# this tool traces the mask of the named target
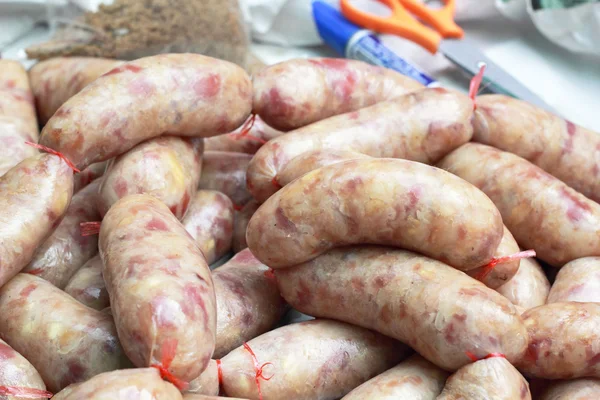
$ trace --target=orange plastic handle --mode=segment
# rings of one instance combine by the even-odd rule
[[[382,17],[360,10],[351,4],[349,0],[341,0],[340,4],[342,13],[351,21],[358,25],[377,32],[399,35],[417,43],[432,53],[436,53],[443,35],[445,37],[461,38],[464,34],[462,29],[456,25],[453,19],[455,4],[455,0],[446,0],[444,8],[434,10],[416,0],[378,0],[390,8],[392,12],[390,16]],[[408,9],[422,20],[437,29],[440,33],[424,25],[411,15]]]
[[[435,9],[428,7],[423,3],[417,0],[399,0],[405,8],[438,31],[443,38],[453,38],[458,39],[464,37],[464,31],[454,22],[455,6],[455,0],[444,0],[445,5],[443,8]]]

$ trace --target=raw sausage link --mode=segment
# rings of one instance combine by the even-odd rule
[[[78,301],[89,307],[100,311],[110,306],[109,298],[102,272],[103,264],[100,255],[96,255],[81,267],[72,277],[66,286],[64,290]]]
[[[70,386],[54,396],[54,400],[131,400],[181,400],[182,396],[175,386],[167,382],[163,381],[158,371],[153,368],[147,368],[143,369],[133,369],[108,372],[96,376],[85,382]]]
[[[497,289],[498,288],[513,278],[518,271],[520,264],[520,260],[518,259],[497,264],[491,270],[486,266],[481,267],[467,271],[467,274],[476,279],[482,282],[487,286],[493,289]],[[509,230],[504,225],[503,232],[503,236],[494,256],[496,258],[512,255],[519,252],[520,248]]]
[[[536,166],[517,156],[485,145],[469,143],[456,150],[440,162],[439,166],[457,175],[478,187],[489,196],[499,209],[508,228],[522,247],[535,250],[539,258],[558,268],[571,260],[588,256],[600,256],[600,204],[593,202]]]
[[[277,138],[264,145],[256,154],[248,168],[248,189],[259,202],[263,202],[279,188],[271,182],[284,168],[289,161],[305,152],[315,150],[349,150],[380,158],[400,158],[430,164],[435,163],[451,151],[469,141],[473,132],[471,121],[473,114],[473,104],[470,98],[460,93],[439,89],[426,89],[402,96],[392,101],[385,102],[360,110],[318,122]]]
[[[266,333],[248,342],[248,346],[255,355],[258,364],[271,363],[263,367],[263,377],[273,376],[270,380],[259,380],[263,400],[299,400],[303,399],[320,400],[333,400],[342,397],[356,387],[378,374],[394,366],[406,356],[409,349],[400,343],[377,333],[344,323],[326,320],[314,320],[285,326]],[[222,368],[223,374],[222,389],[226,395],[255,400],[259,399],[257,385],[255,380],[256,372],[253,358],[246,348],[240,346],[222,359]]]
[[[403,399],[418,400],[435,400],[442,390],[449,374],[445,371],[427,361],[419,355],[415,354],[395,367],[381,374],[359,386],[341,400],[362,400],[366,399],[389,400]]]
[[[236,152],[253,154],[266,142],[285,133],[268,126],[260,117],[256,116],[252,127],[245,136],[240,136],[243,126],[230,133],[207,138],[205,140],[205,151],[219,151]]]
[[[254,200],[250,200],[241,210],[236,212],[234,218],[233,245],[233,249],[234,253],[238,253],[244,249],[247,248],[246,237],[247,226],[252,216],[256,211],[260,205],[259,203]]]
[[[448,380],[444,389],[437,400],[480,400],[484,399],[505,400],[530,400],[532,399],[528,383],[518,370],[505,359],[500,357],[495,357],[487,359],[480,360],[463,367],[451,376]]]
[[[93,181],[101,176],[103,176],[108,162],[100,162],[91,165],[84,170],[74,175],[74,186],[73,193],[76,193],[83,188],[88,185]]]
[[[559,302],[545,305],[526,311],[522,316],[529,335],[529,345],[527,351],[522,359],[517,365],[522,372],[531,376],[549,379],[568,379],[582,377],[593,377],[600,378],[600,303]]]
[[[213,151],[204,153],[203,159],[201,179],[200,180],[199,189],[220,191],[230,197],[235,207],[239,209],[247,203],[252,197],[246,187],[246,171],[250,162],[252,155],[240,153]]]
[[[548,297],[548,303],[573,301],[582,302],[600,302],[600,257],[585,257],[568,263],[560,269],[550,290]]]
[[[39,133],[31,91],[27,73],[18,61],[0,59],[0,70],[3,74],[0,78],[0,146],[1,150],[0,157],[0,177],[24,159],[34,156],[38,153],[36,149],[25,144],[25,141],[37,142]]]
[[[322,167],[354,159],[371,159],[372,157],[355,151],[347,150],[328,149],[326,150],[314,150],[305,152],[291,159],[281,170],[275,177],[275,181],[282,187],[309,172]]]
[[[71,203],[67,209],[64,218],[47,240],[37,249],[31,262],[22,271],[43,278],[59,288],[63,289],[77,270],[98,252],[98,241],[97,236],[82,236],[79,223],[99,220],[100,218],[95,202],[101,181],[98,179],[73,196]]]
[[[477,98],[477,110],[474,125],[475,129],[474,140],[518,155],[538,166],[596,202],[600,202],[600,134],[584,128],[525,102],[501,95],[486,95]]]
[[[6,387],[29,388],[43,390],[47,389],[40,375],[27,359],[10,347],[7,343],[0,339],[0,387]],[[18,400],[18,397],[0,395],[0,398],[7,400]]]
[[[399,340],[409,345],[425,358],[442,368],[454,371],[470,362],[468,351],[481,358],[490,353],[504,353],[511,361],[519,359],[527,347],[527,332],[515,307],[504,297],[464,274],[440,262],[403,250],[374,246],[361,246],[332,250],[307,263],[276,271],[277,280],[281,294],[292,307],[303,313],[317,317],[336,319],[374,330]]]
[[[58,57],[36,63],[29,71],[29,76],[35,101],[40,124],[44,125],[57,110],[60,106],[90,83],[103,74],[120,65],[124,62],[112,59],[86,57]]]
[[[200,250],[181,224],[163,203],[150,195],[131,195],[120,200],[112,206],[102,222],[99,243],[101,256],[104,264],[103,272],[120,339],[127,355],[136,366],[141,367],[162,364],[175,346],[175,355],[171,365],[162,365],[177,378],[188,382],[197,377],[206,367],[214,350],[216,322],[216,302],[210,271]]]
[[[221,358],[245,342],[272,329],[281,318],[286,310],[286,305],[280,294],[273,275],[266,274],[269,268],[256,259],[249,250],[245,249],[232,258],[229,262],[213,271],[213,278],[217,302],[217,338],[214,357]]]
[[[357,110],[423,88],[418,82],[392,70],[375,66],[359,61],[339,59],[315,58],[313,59],[297,59],[284,62],[264,68],[253,76],[254,93],[253,112],[259,115],[268,125],[283,131],[294,129],[332,116]]]
[[[515,276],[503,285],[496,289],[498,292],[507,298],[515,305],[522,308],[524,311],[545,304],[550,290],[550,284],[544,272],[538,262],[529,258],[520,260],[520,266]]]
[[[35,250],[39,247],[59,224],[70,203],[73,189],[73,172],[65,162],[57,156],[49,154],[41,154],[23,161],[13,168],[0,178],[0,287],[29,263],[34,255]]]
[[[552,382],[545,392],[539,397],[539,400],[594,400],[600,398],[600,380],[596,379],[585,379],[578,379]]]
[[[202,164],[203,141],[199,138],[159,137],[140,144],[110,162],[101,185],[98,203],[101,214],[105,215],[109,208],[120,199],[130,194],[149,194],[164,202],[178,219],[182,218],[188,207],[191,198],[195,193],[199,182]]]
[[[140,142],[166,133],[184,136],[211,136],[232,131],[241,125],[250,113],[252,92],[251,82],[245,71],[231,63],[196,54],[161,54],[129,62],[110,71],[90,84],[60,107],[43,129],[40,143],[63,153],[82,170],[93,163],[109,159],[127,151]]]
[[[200,376],[190,382],[188,387],[185,392],[185,393],[202,395],[215,396],[219,395],[219,389],[218,368],[216,360],[210,360],[208,365],[206,369],[202,372]]]
[[[257,211],[248,224],[247,237],[248,246],[257,258],[272,268],[281,268],[307,261],[332,248],[345,245],[366,243],[391,245],[417,251],[463,270],[468,270],[487,264],[492,258],[502,238],[503,230],[501,216],[491,201],[475,187],[445,171],[416,162],[391,159],[354,160],[327,166],[311,172],[291,183],[270,198]],[[440,197],[440,188],[444,189],[444,195]]]
[[[232,244],[234,212],[232,202],[225,194],[216,191],[200,190],[193,197],[191,201],[187,212],[182,222],[186,230],[194,239],[202,251],[209,265],[216,261],[228,253],[231,249]]]
[[[73,383],[84,381],[100,373],[130,366],[130,362],[125,357],[119,341],[113,320],[110,315],[88,308],[43,279],[27,274],[19,274],[0,289],[0,335],[16,350],[29,360],[41,375],[49,390],[55,393]]]

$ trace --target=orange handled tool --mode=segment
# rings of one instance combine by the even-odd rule
[[[435,9],[429,7],[418,0],[378,0],[391,9],[391,16],[379,16],[363,11],[352,5],[350,0],[341,0],[340,4],[342,13],[351,21],[358,25],[377,32],[398,35],[417,43],[432,53],[436,53],[442,38],[460,38],[464,37],[464,31],[454,22],[455,0],[446,0],[443,8]],[[426,23],[429,27],[422,23]]]

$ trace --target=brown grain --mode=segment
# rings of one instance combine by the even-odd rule
[[[237,0],[116,0],[110,5],[101,5],[97,12],[86,12],[72,24],[58,31],[51,41],[27,48],[28,58],[43,59],[59,56],[90,56],[123,59],[134,59],[158,53],[170,53],[193,52],[231,61],[245,66],[248,42]]]

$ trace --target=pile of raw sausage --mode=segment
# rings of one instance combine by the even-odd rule
[[[0,61],[0,399],[83,399],[206,400],[224,398],[277,400],[398,399],[435,400],[600,399],[600,172],[600,135],[515,99],[495,95],[478,97],[440,88],[429,89],[393,71],[355,61],[332,59],[293,60],[264,68],[252,77],[231,63],[194,54],[164,54],[127,62],[88,58],[59,58],[41,62],[27,72],[17,62]]]

